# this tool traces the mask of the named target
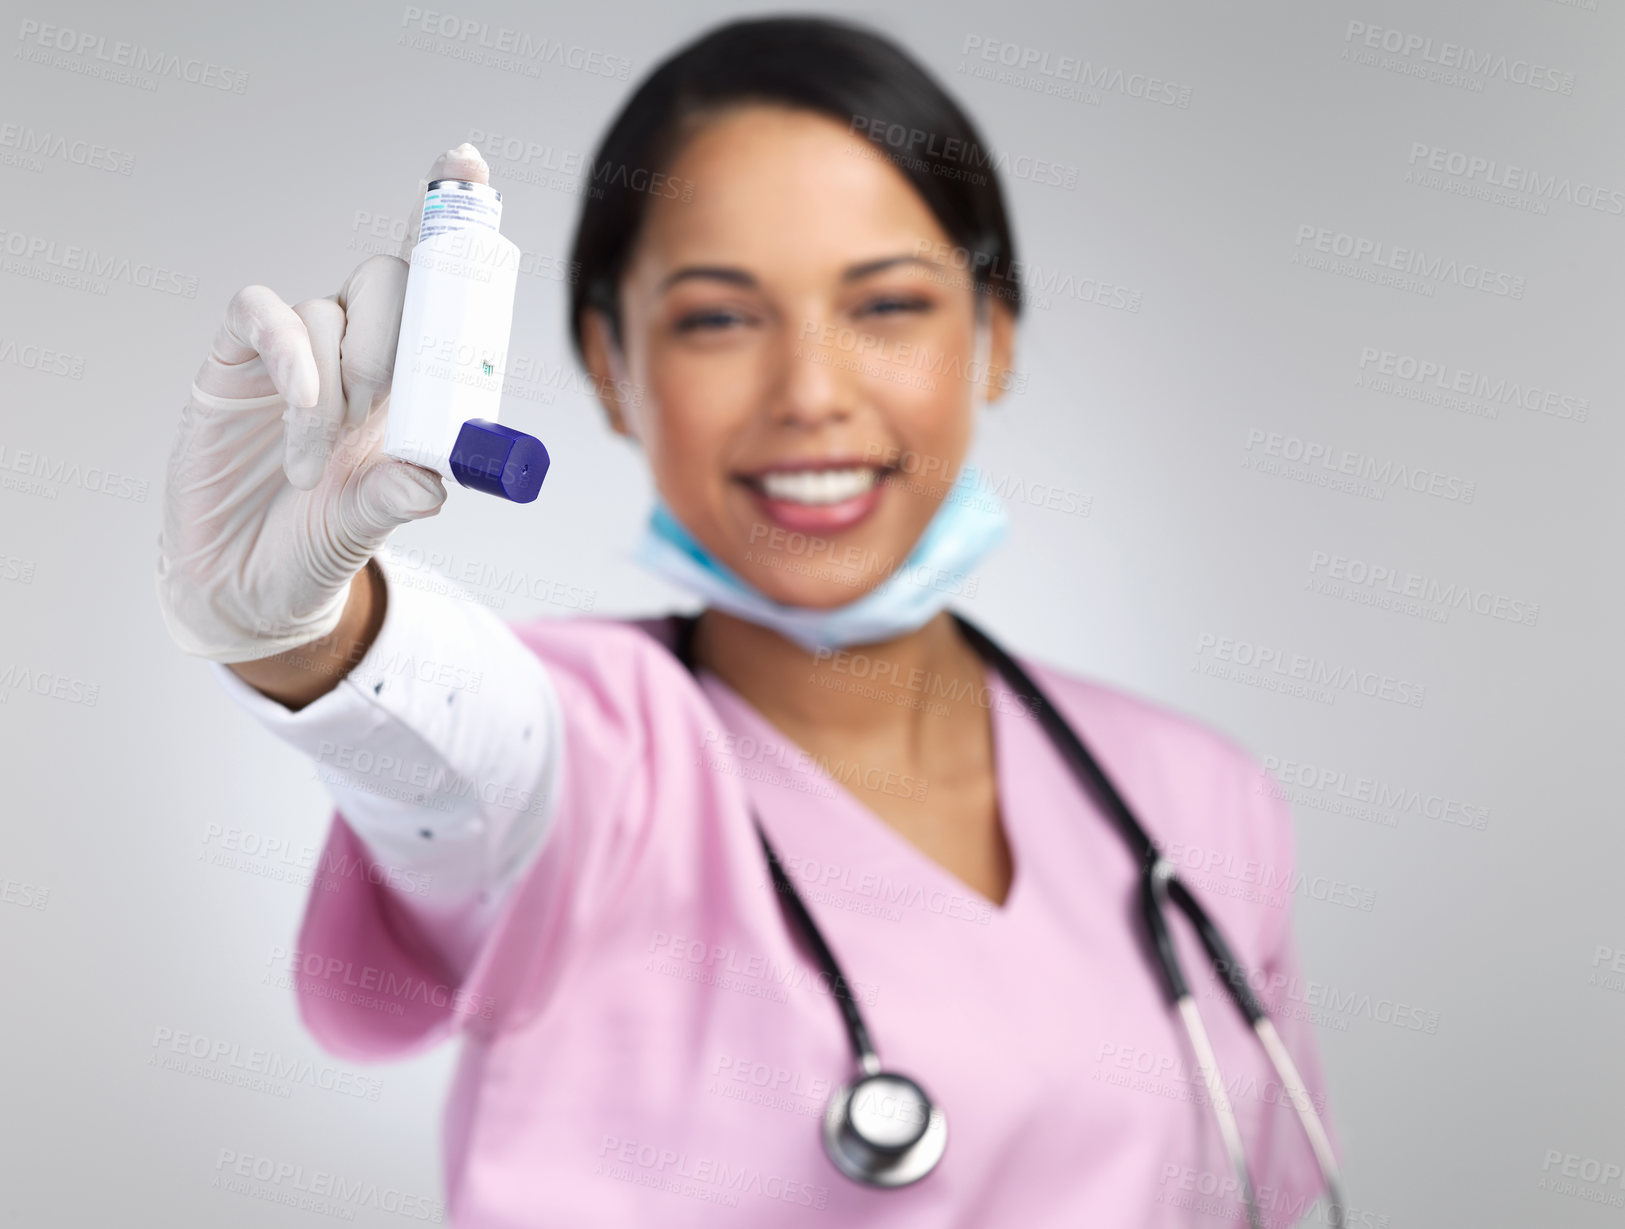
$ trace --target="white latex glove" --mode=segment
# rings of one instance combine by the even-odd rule
[[[171,637],[187,653],[229,663],[268,657],[326,636],[340,623],[352,580],[398,525],[437,513],[447,494],[438,473],[380,454],[408,269],[404,259],[379,254],[358,265],[337,295],[289,306],[266,286],[250,286],[236,293],[191,390],[168,464],[157,570],[159,603]],[[488,183],[488,167],[472,144],[443,153],[421,183],[403,256],[410,256],[428,180],[451,177]]]

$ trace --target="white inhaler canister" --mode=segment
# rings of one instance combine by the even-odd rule
[[[540,440],[498,424],[520,257],[519,248],[499,233],[502,194],[484,184],[445,179],[428,183],[419,237],[411,255],[383,444],[385,454],[437,471],[443,478],[521,503],[535,500],[549,461]]]

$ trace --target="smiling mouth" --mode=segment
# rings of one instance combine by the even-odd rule
[[[778,468],[740,476],[740,480],[756,492],[771,500],[813,507],[841,504],[868,495],[895,467],[856,464],[799,468]]]
[[[780,530],[826,535],[852,531],[869,519],[881,505],[895,466],[874,465],[851,457],[834,457],[821,460],[787,460],[750,473],[736,474],[736,479],[749,493],[759,515]]]

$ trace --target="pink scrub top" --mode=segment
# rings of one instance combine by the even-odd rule
[[[669,652],[670,620],[539,619],[512,628],[548,669],[566,718],[554,826],[506,898],[466,978],[450,975],[370,876],[317,877],[303,919],[296,983],[302,1017],[326,1050],[352,1060],[403,1058],[457,1034],[464,1046],[444,1117],[448,1219],[464,1229],[631,1226],[1130,1227],[1246,1223],[1200,1077],[1142,931],[1136,862],[1017,696],[990,667],[982,700],[992,711],[999,805],[1015,868],[1007,903],[996,908],[899,836],[863,804],[869,789],[930,793],[929,786],[859,765],[816,764],[712,673],[697,683]],[[1294,881],[1291,817],[1246,753],[1201,725],[1143,701],[1019,658],[1052,697],[1176,865],[1229,936],[1322,1110],[1325,1082],[1301,994],[1285,888]],[[842,1177],[822,1152],[821,1117],[828,1094],[855,1069],[838,1006],[779,906],[749,814],[752,805],[854,987],[883,1064],[919,1081],[948,1117],[948,1147],[935,1172],[907,1189],[871,1190]],[[1266,1225],[1295,1224],[1324,1189],[1312,1153],[1267,1061],[1180,918],[1174,923],[1240,1122]],[[321,865],[342,867],[368,855],[337,811]]]

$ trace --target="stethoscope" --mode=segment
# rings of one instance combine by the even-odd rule
[[[981,658],[993,664],[1020,693],[1083,786],[1114,821],[1141,864],[1142,911],[1169,996],[1186,1030],[1253,1229],[1262,1227],[1237,1120],[1199,1010],[1175,947],[1166,916],[1170,903],[1186,916],[1237,1006],[1251,1026],[1297,1112],[1326,1185],[1334,1229],[1345,1225],[1339,1173],[1324,1127],[1294,1062],[1219,929],[1179,878],[1082,741],[1031,676],[986,634],[955,612],[950,615]],[[753,811],[752,816],[776,891],[806,941],[839,1006],[860,1073],[833,1092],[823,1118],[823,1142],[829,1158],[842,1173],[857,1182],[880,1188],[904,1187],[928,1175],[941,1159],[947,1143],[947,1117],[914,1079],[883,1068],[845,976]],[[679,617],[674,653],[691,672],[695,617]]]

